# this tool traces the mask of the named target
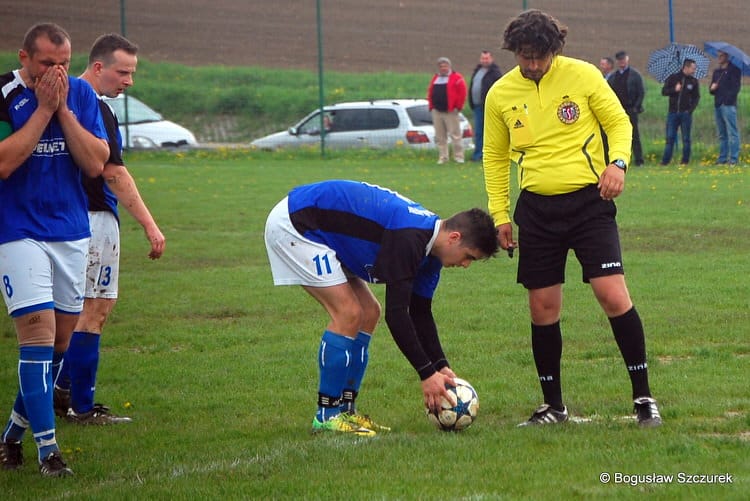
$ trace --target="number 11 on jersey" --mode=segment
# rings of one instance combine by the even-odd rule
[[[313,259],[314,264],[315,262],[316,270],[317,274],[320,276],[324,274],[331,274],[332,270],[331,269],[329,258],[327,254],[321,255],[316,255]],[[322,268],[325,267],[325,270]]]

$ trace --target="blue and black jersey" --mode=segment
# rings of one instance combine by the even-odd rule
[[[371,283],[394,283],[402,281],[414,281],[418,294],[431,298],[439,279],[441,264],[436,258],[428,256],[438,228],[438,216],[412,201],[393,191],[377,186],[355,181],[333,180],[297,187],[289,193],[289,208],[290,218],[297,231],[310,240],[324,244],[333,249],[344,266],[359,277]]]
[[[118,200],[114,193],[109,189],[103,176],[98,176],[94,178],[83,176],[83,186],[88,199],[88,210],[92,212],[111,211],[115,217],[119,222],[119,217],[117,207]],[[107,131],[110,154],[107,163],[118,165],[124,165],[121,154],[122,148],[122,137],[119,130],[119,125],[116,116],[108,104],[100,98],[99,105],[106,130]]]
[[[385,319],[395,341],[423,380],[448,365],[440,344],[431,310],[431,301],[439,281],[442,263],[430,253],[440,228],[440,220],[438,216],[416,203],[391,190],[361,182],[342,180],[331,180],[295,188],[288,194],[288,207],[291,221],[299,233],[313,241],[324,244],[336,252],[337,257],[347,269],[369,283],[386,283]]]
[[[40,241],[73,241],[90,236],[86,198],[81,183],[82,174],[69,152],[62,128],[57,118],[53,116],[29,158],[6,179],[0,181],[0,243],[29,238]],[[15,71],[0,75],[0,129],[5,135],[20,130],[39,106],[34,91],[27,88],[19,72]],[[75,77],[69,77],[68,107],[85,129],[102,139],[107,137],[95,93],[88,83]]]

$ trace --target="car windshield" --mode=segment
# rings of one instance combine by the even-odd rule
[[[107,102],[113,109],[120,125],[133,124],[162,121],[163,119],[160,114],[146,105],[142,102],[132,97],[127,96],[128,108],[128,121],[125,120],[125,97],[113,99],[108,99]]]
[[[426,125],[432,125],[433,123],[432,117],[428,107],[428,105],[417,105],[415,106],[409,107],[408,106],[406,110],[409,116],[411,121],[415,126]]]
[[[320,134],[320,113],[318,111],[302,124],[298,126],[298,134],[312,134],[310,135]],[[323,124],[326,130],[330,132],[333,123],[334,115],[326,110],[323,116]]]

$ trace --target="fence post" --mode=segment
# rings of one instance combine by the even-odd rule
[[[325,157],[325,153],[326,131],[324,125],[324,115],[323,110],[324,106],[323,69],[323,58],[322,35],[321,10],[320,0],[316,0],[317,39],[318,43],[318,72],[319,94],[319,126],[321,142],[321,157]]]

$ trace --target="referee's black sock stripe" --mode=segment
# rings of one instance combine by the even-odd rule
[[[550,325],[542,326],[531,324],[532,349],[536,367],[545,403],[557,410],[562,411],[564,407],[562,397],[560,375],[560,364],[562,353],[562,339],[560,322],[558,321]]]
[[[645,336],[641,319],[634,306],[623,315],[609,319],[615,339],[625,362],[631,381],[633,389],[633,398],[644,396],[651,396],[648,379],[647,360],[645,342]]]

